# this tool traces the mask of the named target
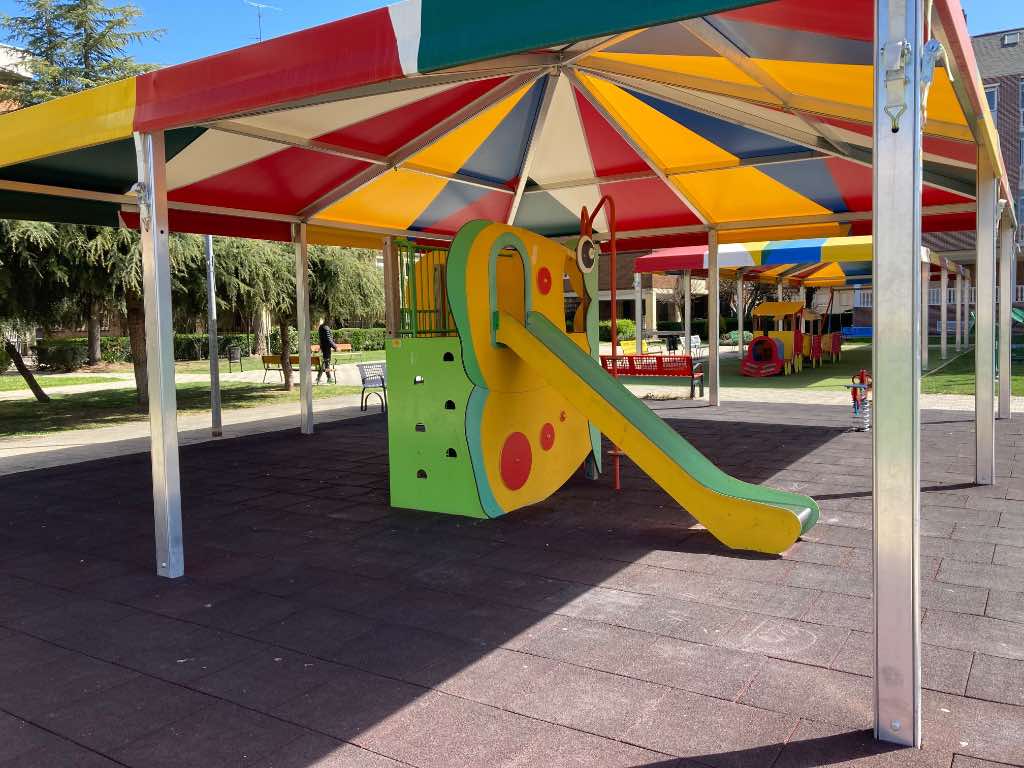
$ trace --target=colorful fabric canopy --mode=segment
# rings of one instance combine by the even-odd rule
[[[722,242],[861,234],[870,232],[873,2],[858,0],[837,4],[782,0],[754,5],[740,0],[653,0],[643,3],[571,0],[553,6],[540,0],[483,4],[456,0],[409,0],[390,7],[191,63],[175,66],[0,117],[0,217],[136,225],[134,131],[165,131],[172,229],[288,240],[295,222],[309,222],[311,241],[374,245],[383,234],[445,239],[470,219],[506,220],[553,237],[576,234],[581,210],[609,193],[615,200],[619,235],[632,248],[705,242],[708,228],[719,229]],[[976,151],[972,122],[992,129],[956,0],[936,0],[936,34],[944,39],[970,98],[960,101],[945,70],[937,72],[930,93],[924,139],[926,183],[922,199],[924,230],[972,229]]]
[[[870,284],[872,277],[872,240],[870,236],[823,238],[720,245],[718,257],[720,274],[734,279],[739,273],[744,280],[816,287],[856,286]],[[708,264],[707,248],[701,246],[657,250],[634,260],[635,273],[680,273],[685,270],[706,275]],[[932,265],[932,272],[937,273],[944,269],[953,274],[964,274],[962,266],[922,248],[921,261]]]

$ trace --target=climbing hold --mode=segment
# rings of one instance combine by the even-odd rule
[[[553,425],[549,421],[542,426],[540,433],[540,443],[542,448],[546,451],[550,450],[553,446],[555,441],[555,430]]]
[[[565,422],[567,418],[567,414],[564,410],[560,412],[560,417],[559,417],[561,422]]]
[[[514,491],[523,487],[529,477],[532,465],[532,450],[528,439],[522,432],[514,432],[507,437],[503,445],[500,456],[500,474],[503,482],[508,489]]]
[[[552,287],[552,276],[550,270],[546,267],[542,267],[538,270],[536,278],[538,289],[542,295],[546,295],[549,293]]]

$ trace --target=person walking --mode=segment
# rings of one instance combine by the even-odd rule
[[[332,329],[328,326],[325,319],[321,318],[318,331],[321,359],[321,365],[317,375],[317,384],[320,383],[321,375],[326,373],[328,383],[332,383],[332,378],[331,353],[337,349],[337,347],[334,341]]]

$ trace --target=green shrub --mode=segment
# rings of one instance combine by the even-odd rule
[[[619,341],[632,340],[636,339],[636,326],[634,321],[627,319],[617,319],[616,323],[617,331],[617,337]],[[601,341],[611,342],[611,321],[607,320],[599,322],[599,337]]]
[[[87,344],[79,339],[46,339],[40,341],[37,346],[37,357],[39,366],[51,370],[65,372],[71,372],[79,369],[87,362],[88,356]]]
[[[738,345],[739,330],[732,330],[721,337],[721,343],[734,346]],[[753,339],[753,334],[749,331],[745,330],[743,334],[744,344],[750,343]]]
[[[0,348],[0,375],[7,371],[11,364],[11,359],[4,349]]]

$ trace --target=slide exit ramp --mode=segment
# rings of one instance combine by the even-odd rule
[[[536,370],[537,374],[564,396],[661,487],[723,543],[731,548],[781,554],[818,521],[819,506],[810,497],[746,483],[724,473],[630,392],[543,315],[528,311],[525,324],[505,312],[499,312],[496,338]]]

